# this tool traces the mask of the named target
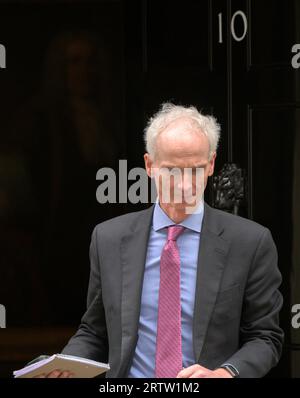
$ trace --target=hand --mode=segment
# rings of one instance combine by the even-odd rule
[[[43,373],[34,377],[35,378],[71,378],[75,375],[74,374],[67,370],[64,370],[64,371],[56,369],[56,370],[53,371],[47,374]]]
[[[177,378],[233,378],[230,374],[226,369],[220,368],[213,370],[211,370],[201,366],[201,365],[196,364],[182,370],[178,373]]]

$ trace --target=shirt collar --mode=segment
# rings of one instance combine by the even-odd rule
[[[196,211],[191,214],[184,220],[180,223],[175,225],[180,225],[186,228],[194,231],[200,233],[201,231],[203,217],[204,211],[204,205],[202,200],[196,209]],[[175,224],[168,216],[160,206],[158,201],[157,201],[154,208],[153,217],[153,229],[156,231]]]

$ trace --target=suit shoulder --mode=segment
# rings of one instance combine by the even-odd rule
[[[134,226],[137,222],[141,222],[144,218],[152,214],[152,207],[144,210],[127,213],[113,218],[100,223],[95,226],[94,230],[97,233],[103,233],[107,234],[112,233],[117,234]]]
[[[268,229],[268,228],[252,220],[220,210],[212,208],[210,208],[214,215],[218,218],[220,223],[227,229],[229,229],[238,233],[244,233],[259,236],[263,235]]]

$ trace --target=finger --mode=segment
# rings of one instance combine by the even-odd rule
[[[71,373],[68,371],[64,371],[60,374],[59,378],[68,378],[69,377]]]
[[[180,371],[177,376],[177,378],[188,378],[196,371],[201,369],[202,367],[200,365],[196,364],[194,365],[193,365]]]
[[[62,371],[57,369],[53,371],[47,375],[47,378],[58,378],[60,376],[61,372]]]
[[[69,378],[74,378],[74,373],[70,373],[68,377]]]
[[[201,371],[197,371],[192,374],[189,378],[209,378],[210,376],[210,372],[206,370],[207,371],[203,370],[199,370]]]
[[[32,377],[34,378],[44,378],[47,376],[45,374],[41,374],[39,375]]]

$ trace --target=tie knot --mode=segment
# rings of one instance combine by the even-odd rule
[[[177,225],[173,225],[175,226],[169,226],[168,229],[168,240],[176,241],[179,235],[184,231],[185,227]]]

